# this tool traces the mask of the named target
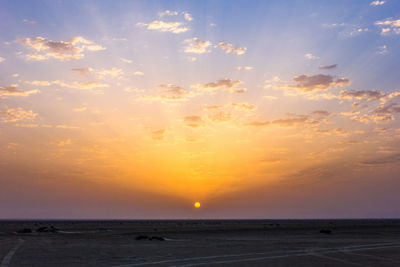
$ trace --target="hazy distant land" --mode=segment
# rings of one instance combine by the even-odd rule
[[[13,266],[193,266],[345,266],[400,266],[400,220],[168,220],[138,220],[134,221],[0,221],[0,267]]]

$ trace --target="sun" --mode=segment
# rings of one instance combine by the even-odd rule
[[[195,208],[200,208],[201,206],[200,202],[195,202],[194,205]]]

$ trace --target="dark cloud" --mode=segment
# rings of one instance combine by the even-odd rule
[[[365,100],[370,101],[383,99],[383,98],[387,95],[379,91],[371,90],[358,90],[360,91],[354,90],[342,90],[340,93],[339,97],[342,99],[352,99]]]
[[[334,65],[327,65],[319,66],[319,69],[324,70],[329,70],[337,68],[338,65],[336,64],[332,64]]]

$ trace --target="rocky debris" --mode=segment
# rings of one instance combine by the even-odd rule
[[[140,235],[135,238],[137,240],[148,240],[149,237],[144,235]]]
[[[321,228],[320,233],[325,234],[331,234],[332,232],[332,230],[328,229],[322,229]]]
[[[165,238],[164,237],[156,236],[152,236],[150,237],[146,235],[140,235],[138,236],[134,239],[139,240],[147,240],[154,241],[152,240],[161,241],[165,241]]]
[[[23,229],[18,230],[15,232],[20,233],[32,233],[32,229],[28,228],[25,228]]]
[[[165,238],[158,236],[153,236],[148,239],[151,240],[165,241]]]
[[[36,232],[41,233],[54,233],[58,232],[58,229],[53,226],[49,226],[51,227],[41,227],[37,229],[36,228]]]

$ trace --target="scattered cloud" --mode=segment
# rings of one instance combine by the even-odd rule
[[[347,99],[351,100],[353,99],[370,101],[383,99],[383,98],[387,95],[379,91],[367,90],[358,90],[360,91],[354,90],[342,90],[339,95],[339,98],[342,99]]]
[[[209,115],[208,117],[211,121],[216,122],[226,122],[231,120],[232,119],[232,115],[231,114],[226,112],[220,111],[220,112],[213,114]]]
[[[62,87],[80,89],[89,89],[100,88],[109,87],[109,85],[108,84],[100,83],[96,81],[84,82],[79,82],[67,83],[60,80],[48,81],[40,81],[34,80],[36,81],[26,81],[25,83],[38,86],[46,86],[57,85]]]
[[[235,46],[229,43],[224,42],[220,42],[214,47],[218,48],[217,47],[221,49],[226,53],[228,54],[231,53],[238,55],[241,55],[245,53],[247,49],[246,47],[239,46]]]
[[[275,88],[282,89],[287,89],[305,93],[324,90],[328,90],[335,87],[342,87],[351,84],[350,80],[346,78],[336,78],[330,75],[319,74],[317,75],[311,75],[313,76],[303,75],[297,76],[292,79],[296,84],[292,85],[287,82],[283,81],[278,81],[274,86]],[[268,83],[267,86],[268,88]]]
[[[203,110],[207,111],[211,110],[215,110],[223,108],[223,105],[205,105],[201,108],[203,108]]]
[[[218,82],[214,82],[203,84],[195,84],[191,87],[196,88],[200,90],[206,90],[211,91],[216,90],[223,89],[230,92],[239,93],[243,93],[247,90],[244,88],[237,88],[237,86],[243,83],[242,81],[238,80],[233,80],[226,78],[228,79],[223,79],[216,81]]]
[[[319,121],[307,115],[300,115],[292,114],[290,118],[279,119],[271,121],[255,121],[245,124],[248,126],[260,127],[271,126],[276,126],[284,128],[302,127],[306,126],[310,126],[312,127],[317,126],[321,123]]]
[[[254,68],[250,66],[239,66],[237,67],[236,68],[237,71],[247,70],[251,70]]]
[[[11,122],[15,122],[30,121],[34,120],[37,116],[38,114],[33,112],[32,110],[24,110],[23,108],[19,107],[17,108],[9,108],[4,111],[0,111],[0,122],[8,123]]]
[[[17,85],[11,85],[9,86],[0,86],[0,98],[4,97],[5,96],[28,96],[32,94],[36,94],[40,92],[40,91],[36,89],[32,90],[25,91],[17,89]]]
[[[395,20],[388,18],[390,19],[388,19],[381,21],[376,21],[375,24],[376,25],[381,27],[381,34],[383,35],[391,33],[400,34],[400,19]]]
[[[312,60],[320,59],[321,58],[310,53],[307,53],[303,56],[307,59]]]
[[[1,57],[0,58],[0,63],[5,61],[5,58]]]
[[[59,147],[63,147],[69,145],[73,144],[72,143],[71,139],[65,139],[67,140],[62,140],[58,142],[57,141],[57,146]]]
[[[187,21],[192,21],[193,20],[193,16],[189,13],[188,12],[184,12],[183,15],[184,15],[184,19]]]
[[[158,14],[160,17],[167,16],[174,16],[178,15],[178,12],[176,11],[164,10],[166,11],[159,12]]]
[[[184,122],[186,126],[190,127],[195,128],[202,126],[204,123],[202,117],[198,116],[187,116],[183,118],[183,122]]]
[[[241,110],[253,110],[257,107],[255,105],[244,102],[242,103],[237,103],[233,102],[229,104],[236,109]]]
[[[124,58],[120,58],[121,61],[126,63],[131,64],[133,61],[129,59]]]
[[[157,20],[148,24],[144,23],[137,23],[136,25],[141,27],[145,27],[149,30],[154,30],[162,32],[171,32],[176,34],[183,33],[189,30],[190,29],[181,22],[173,22],[157,21]]]
[[[189,97],[194,97],[196,94],[192,92],[186,90],[182,87],[177,85],[171,84],[162,84],[158,86],[163,89],[161,90],[163,91],[154,91],[156,92],[150,95],[146,95],[142,96],[139,100],[150,101],[164,101],[171,102],[184,101],[188,100]]]
[[[382,5],[386,3],[386,1],[372,1],[370,4],[370,6],[378,6]]]
[[[138,76],[142,76],[145,74],[143,72],[139,71],[135,71],[133,74],[133,75]]]
[[[84,57],[84,51],[94,51],[105,50],[106,48],[96,44],[92,41],[86,39],[80,36],[71,38],[69,41],[53,41],[42,37],[18,39],[18,41],[30,49],[35,51],[35,53],[27,54],[24,56],[29,60],[46,60],[52,58],[62,61],[76,60]]]
[[[156,130],[151,132],[151,136],[153,140],[163,140],[166,130],[167,129],[158,129],[160,130]]]
[[[332,64],[334,65],[325,65],[319,66],[319,69],[323,70],[327,70],[336,69],[338,65],[336,64]]]
[[[34,24],[38,23],[34,20],[25,19],[24,18],[22,22],[26,24]]]
[[[73,71],[75,73],[85,76],[89,74],[89,73],[93,71],[93,69],[89,67],[85,67],[87,68],[74,68],[70,70]]]
[[[377,54],[384,55],[386,55],[388,52],[387,46],[385,45],[381,46],[379,46],[378,49]]]
[[[196,38],[186,39],[184,42],[186,43],[185,52],[186,53],[193,53],[200,54],[209,52],[211,51],[207,49],[211,46],[211,42],[209,41],[202,41],[195,37]]]

